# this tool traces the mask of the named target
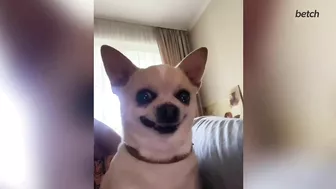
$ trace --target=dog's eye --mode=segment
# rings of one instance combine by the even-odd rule
[[[184,104],[188,105],[190,102],[190,94],[187,90],[183,89],[179,91],[175,94],[175,96],[178,100]]]
[[[136,100],[139,106],[140,105],[146,105],[152,102],[157,96],[157,94],[152,91],[148,89],[143,89],[139,91],[138,91],[136,95]]]

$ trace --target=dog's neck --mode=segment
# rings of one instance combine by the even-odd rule
[[[127,152],[135,158],[141,161],[152,164],[169,164],[178,162],[183,160],[187,158],[192,153],[193,149],[193,148],[191,145],[190,150],[190,151],[184,154],[180,154],[172,157],[173,158],[165,159],[161,159],[147,158],[141,155],[138,150],[126,144],[125,143],[125,147],[127,151]]]

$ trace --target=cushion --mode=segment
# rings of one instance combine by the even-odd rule
[[[194,120],[193,133],[194,150],[199,161],[201,180],[202,178],[202,184],[204,189],[243,189],[243,120],[239,119],[230,119],[222,117],[210,116],[205,116],[203,117],[199,117]]]

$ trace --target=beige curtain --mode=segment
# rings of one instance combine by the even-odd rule
[[[155,31],[156,36],[162,60],[163,63],[168,64],[174,66],[178,64],[183,58],[191,52],[191,44],[189,38],[188,32],[186,31],[162,28],[156,28]],[[202,104],[201,101],[200,94],[197,95],[198,109],[197,116],[202,116],[203,114]]]

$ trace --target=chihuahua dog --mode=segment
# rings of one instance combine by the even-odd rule
[[[200,185],[198,177],[198,165],[196,157],[192,149],[192,128],[193,120],[196,115],[197,105],[196,95],[201,85],[202,78],[205,68],[208,52],[205,47],[200,48],[192,52],[186,57],[175,67],[168,65],[162,65],[152,66],[145,69],[138,68],[127,58],[122,53],[111,47],[104,45],[101,48],[101,54],[105,69],[110,81],[113,93],[117,95],[120,101],[120,106],[123,129],[123,134],[122,141],[118,148],[118,151],[111,162],[109,168],[104,177],[101,184],[101,189],[198,189]]]

